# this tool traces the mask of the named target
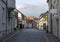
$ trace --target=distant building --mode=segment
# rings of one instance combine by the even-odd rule
[[[34,17],[32,16],[26,16],[26,19],[27,27],[33,27]]]
[[[47,26],[47,21],[45,21],[45,19],[41,17],[38,22],[39,22],[39,28],[42,28],[44,23],[46,23]]]
[[[38,22],[39,24],[39,29],[43,29],[43,24],[46,24],[47,27],[48,23],[48,10],[47,12],[40,14]]]
[[[26,28],[26,17],[23,13],[16,9],[18,16],[18,28],[22,29],[20,28]]]
[[[34,25],[33,23],[34,28],[38,28],[39,30],[39,21],[38,23],[39,19],[40,18],[34,18]]]

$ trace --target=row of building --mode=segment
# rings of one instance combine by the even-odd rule
[[[15,10],[16,6],[15,8],[15,0],[0,0],[0,38],[5,36],[11,32],[15,31],[14,30],[15,27],[16,29],[17,24],[17,20],[18,16],[17,12]]]
[[[38,19],[40,18],[36,18],[33,16],[24,16],[26,15],[22,16],[22,15],[21,11],[18,16],[18,21],[19,27],[20,29],[22,25],[22,28],[38,28]],[[25,18],[22,18],[23,16]]]
[[[16,9],[14,10],[17,12],[18,16],[18,23],[17,21],[18,26],[16,26],[20,29],[25,28],[37,28],[37,22],[38,18],[36,18],[33,16],[26,16],[20,11]]]
[[[27,23],[27,18],[23,13],[16,9],[15,2],[15,0],[0,0],[0,38],[1,38],[8,35],[10,33],[17,29],[17,30],[22,28],[26,28],[28,24]]]
[[[17,29],[26,28],[38,28],[39,26],[39,20],[38,22],[39,18],[35,18],[34,16],[25,16],[23,13],[16,9],[15,2],[15,0],[0,0],[0,38],[1,38],[7,35],[12,32],[16,29],[19,28]]]
[[[38,24],[37,26],[38,23],[38,19],[40,18],[36,18],[33,16],[26,16],[20,11],[16,9],[15,10],[16,14],[17,12],[18,17],[17,26],[19,29],[26,28],[38,28]]]
[[[48,20],[48,32],[49,32],[59,39],[60,39],[60,0],[47,0],[48,5],[49,7]]]

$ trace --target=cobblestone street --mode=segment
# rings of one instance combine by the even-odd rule
[[[10,38],[3,42],[48,42],[48,40],[44,34],[42,30],[32,29],[23,29],[19,31],[14,35],[14,36]]]

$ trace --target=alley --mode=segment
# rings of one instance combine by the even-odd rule
[[[32,29],[23,29],[19,31],[14,35],[14,36],[9,39],[8,39],[4,42],[48,42],[45,36],[43,31],[42,30]]]

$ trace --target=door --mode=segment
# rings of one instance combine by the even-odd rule
[[[32,23],[29,23],[28,27],[31,28],[32,28]]]

